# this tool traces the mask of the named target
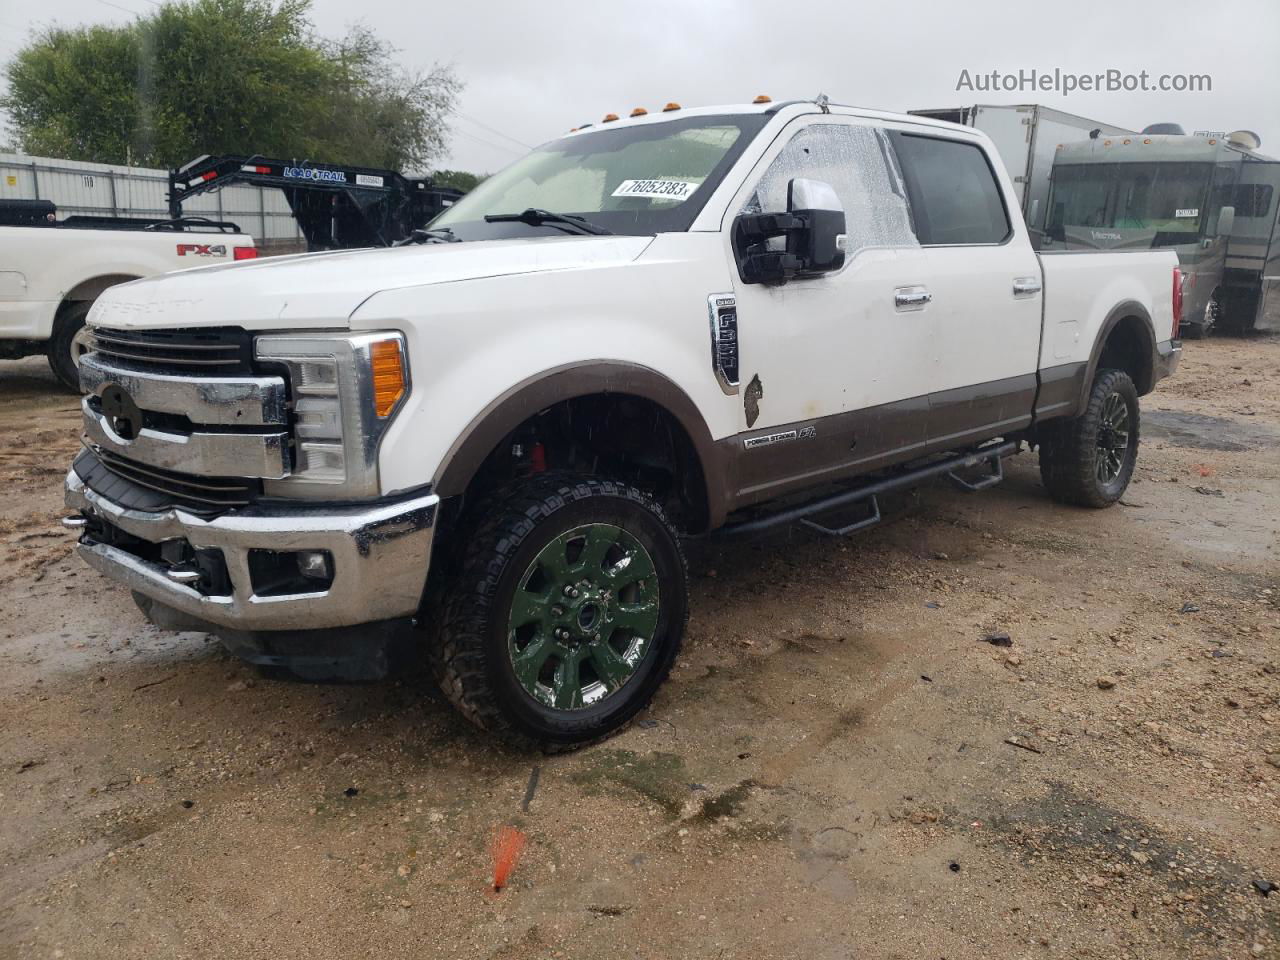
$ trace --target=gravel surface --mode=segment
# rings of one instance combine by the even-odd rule
[[[458,720],[421,676],[375,685],[312,685],[269,679],[228,657],[203,633],[168,634],[146,624],[127,595],[76,560],[61,525],[61,479],[78,445],[78,408],[35,359],[0,368],[0,958],[157,957],[969,958],[1280,957],[1280,815],[1280,338],[1188,343],[1179,375],[1144,400],[1143,443],[1135,481],[1121,505],[1099,512],[1055,506],[1042,493],[1033,453],[1011,460],[1004,485],[974,496],[934,483],[886,505],[886,523],[855,539],[831,540],[797,529],[745,544],[692,544],[693,610],[686,650],[666,688],[628,731],[600,746],[554,758],[505,752]],[[492,892],[490,846],[500,826],[516,825],[529,839],[504,891]]]

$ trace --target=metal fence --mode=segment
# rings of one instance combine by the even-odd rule
[[[149,218],[167,218],[168,175],[166,170],[102,164],[0,153],[0,199],[42,199],[54,201],[61,217],[73,214]],[[183,214],[232,221],[259,243],[301,243],[302,235],[282,194],[276,189],[247,185],[233,185],[195,197],[183,205]]]

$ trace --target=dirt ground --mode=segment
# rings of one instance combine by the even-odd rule
[[[692,544],[693,610],[686,649],[670,683],[631,729],[602,745],[554,759],[505,752],[462,723],[420,678],[363,686],[308,685],[265,679],[200,634],[166,634],[145,624],[126,593],[82,566],[61,526],[61,479],[77,445],[77,409],[36,360],[0,366],[0,958],[163,957],[964,958],[1280,957],[1280,862],[1280,339],[1188,343],[1180,373],[1146,400],[1138,476],[1122,504],[1102,513],[1056,506],[1042,494],[1033,453],[1011,460],[1003,486],[972,496],[935,483],[904,499],[878,529],[838,542],[798,529],[749,544]],[[529,842],[506,891],[491,891],[490,840],[503,823],[525,830]],[[994,630],[1010,635],[1009,648],[983,641]]]

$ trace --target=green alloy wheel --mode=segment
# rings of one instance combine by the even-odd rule
[[[471,722],[519,745],[563,750],[596,740],[621,727],[650,700],[675,661],[687,618],[687,571],[677,535],[660,507],[646,494],[621,482],[547,473],[500,492],[474,511],[474,523],[460,531],[465,545],[458,572],[445,585],[439,636],[430,653],[443,692]]]
[[[512,601],[508,627],[509,654],[517,679],[528,694],[546,706],[564,710],[583,709],[619,692],[631,680],[653,640],[658,626],[661,597],[652,557],[636,537],[614,524],[596,523],[580,526],[557,537],[541,550],[521,578]]]

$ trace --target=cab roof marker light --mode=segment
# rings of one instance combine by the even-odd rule
[[[616,121],[619,119],[618,114],[610,113],[606,114],[602,121],[606,123]]]
[[[772,102],[772,98],[768,95],[760,94],[755,97],[752,102],[754,104],[763,104]]]
[[[644,116],[648,114],[647,108],[641,107],[635,107],[631,112],[629,116],[634,117]]]
[[[1123,145],[1127,145],[1131,143],[1131,139],[1127,138],[1122,141]]]
[[[681,109],[681,104],[674,102],[669,102],[663,107],[663,112],[669,112],[679,110]]]

